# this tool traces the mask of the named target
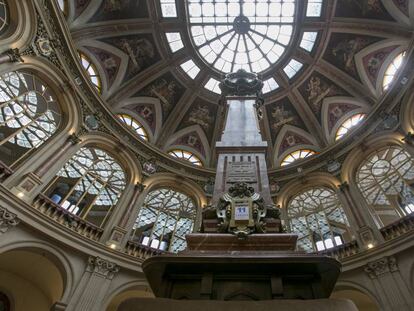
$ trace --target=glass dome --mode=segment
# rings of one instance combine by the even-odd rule
[[[284,53],[291,40],[295,15],[295,0],[201,0],[188,0],[189,25],[191,36],[198,52],[205,61],[220,72],[225,73],[234,72],[241,68],[249,72],[261,73],[277,62]]]

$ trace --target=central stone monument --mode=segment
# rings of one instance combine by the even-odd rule
[[[167,254],[150,258],[143,263],[142,268],[157,299],[135,299],[122,304],[119,310],[145,310],[182,311],[198,309],[197,311],[268,310],[357,310],[350,301],[328,299],[332,291],[340,272],[340,263],[333,258],[311,254],[295,252],[297,235],[285,233],[280,218],[279,210],[273,205],[270,194],[265,155],[268,144],[262,140],[258,124],[258,117],[262,105],[261,90],[263,84],[255,74],[240,70],[236,73],[228,74],[220,86],[223,95],[228,105],[227,121],[221,139],[216,145],[218,156],[218,164],[214,190],[211,205],[203,210],[200,232],[186,235],[187,249],[179,254]]]

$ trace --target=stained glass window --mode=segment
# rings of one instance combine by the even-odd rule
[[[163,188],[150,192],[147,196],[137,218],[133,228],[132,239],[137,242],[150,247],[166,251],[177,252],[186,248],[185,235],[192,232],[197,215],[197,209],[195,204],[192,199],[185,194],[171,189]]]
[[[195,79],[195,78],[198,74],[200,72],[200,68],[195,64],[193,60],[188,60],[180,65],[180,66],[186,73],[191,79]]]
[[[7,29],[7,27],[9,24],[9,12],[7,4],[5,0],[0,0],[0,35],[4,33]]]
[[[187,161],[194,165],[201,166],[203,165],[201,161],[197,156],[190,152],[184,150],[180,150],[176,149],[178,150],[173,150],[168,153],[170,156]]]
[[[394,79],[394,78],[402,64],[405,54],[405,52],[403,52],[398,55],[391,63],[386,70],[385,73],[383,81],[383,90],[387,90]]]
[[[106,152],[97,148],[89,148],[83,147],[72,157],[58,173],[52,184],[48,189],[47,194],[56,204],[60,204],[63,208],[76,215],[98,226],[103,226],[112,212],[126,185],[125,174],[118,162]]]
[[[67,0],[58,0],[58,5],[61,11],[65,14],[67,14]]]
[[[399,147],[394,147],[388,147],[377,151],[369,156],[367,160],[363,162],[357,173],[357,182],[360,189],[371,210],[371,212],[376,218],[379,227],[387,225],[412,212],[412,207],[414,203],[414,161],[408,153]]]
[[[282,166],[284,166],[289,165],[298,160],[306,158],[315,154],[315,152],[311,150],[307,149],[302,149],[293,152],[289,154],[282,160],[281,165]]]
[[[101,89],[102,85],[100,76],[99,75],[96,67],[88,57],[84,54],[80,52],[79,51],[79,56],[83,67],[89,77],[89,78],[91,82],[95,87],[97,89],[98,93],[101,93]]]
[[[54,93],[43,81],[31,73],[19,71],[3,74],[0,78],[0,130],[1,160],[7,164],[11,165],[32,149],[39,147],[55,133],[59,125],[61,118],[61,113]]]
[[[234,72],[241,68],[249,72],[262,72],[278,61],[285,51],[290,42],[293,29],[295,10],[295,0],[214,0],[188,0],[189,26],[193,42],[202,58],[220,72]]]
[[[181,36],[182,35],[178,32],[170,32],[166,33],[167,40],[169,44],[171,51],[174,53],[179,50],[183,48],[184,46]]]
[[[121,121],[133,129],[140,138],[146,141],[148,141],[148,135],[147,133],[141,124],[135,119],[128,115],[124,114],[117,115]]]
[[[289,203],[287,208],[288,220],[291,232],[298,234],[298,241],[297,245],[298,249],[310,252],[315,251],[322,251],[342,244],[348,242],[351,236],[349,232],[349,224],[340,202],[336,194],[333,190],[322,187],[316,187],[300,193],[294,197]]]
[[[354,127],[358,124],[365,118],[365,114],[355,114],[343,122],[341,126],[339,128],[336,134],[335,139],[335,140],[339,140],[340,139],[345,135]]]

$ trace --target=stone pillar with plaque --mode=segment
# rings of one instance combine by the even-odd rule
[[[150,300],[133,299],[122,304],[119,310],[135,310],[136,305],[141,310],[183,311],[196,309],[201,311],[213,309],[217,311],[260,310],[337,310],[351,311],[356,309],[352,302],[328,299],[333,289],[340,272],[340,263],[333,258],[312,254],[303,253],[295,251],[298,235],[284,232],[280,219],[279,209],[272,205],[267,174],[266,157],[267,144],[261,138],[258,123],[258,109],[262,105],[261,96],[262,83],[255,74],[241,70],[232,74],[228,74],[220,86],[228,104],[227,120],[221,139],[216,145],[218,156],[218,166],[211,206],[204,209],[202,215],[202,225],[199,232],[186,235],[187,249],[178,254],[165,254],[147,259],[141,266],[157,299]]]

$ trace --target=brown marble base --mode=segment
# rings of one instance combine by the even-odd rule
[[[333,299],[307,300],[309,301],[293,300],[261,301],[197,301],[161,299],[160,298],[154,299],[137,298],[125,301],[118,307],[118,311],[159,311],[157,310],[167,311],[218,311],[304,311],[358,311],[355,305],[349,300]]]

